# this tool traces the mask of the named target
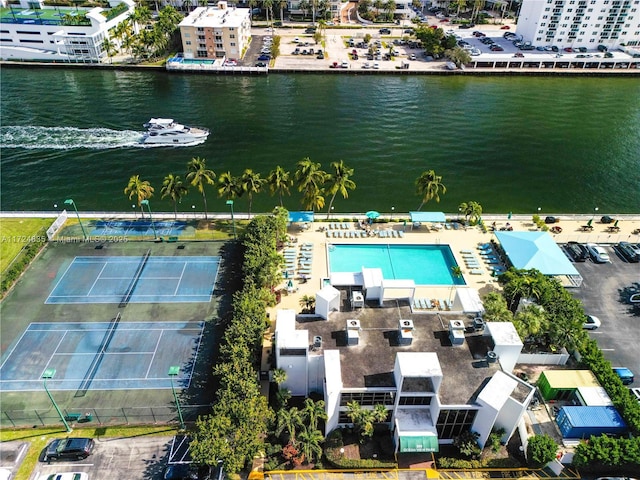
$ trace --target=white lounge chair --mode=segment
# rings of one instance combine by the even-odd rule
[[[475,253],[471,250],[467,249],[463,250],[460,250],[460,253],[463,254],[473,254]]]
[[[400,230],[399,232],[398,230],[398,235],[400,238],[404,238],[404,231]]]
[[[475,275],[479,275],[483,274],[483,271],[480,269],[471,269],[469,272],[470,274]]]

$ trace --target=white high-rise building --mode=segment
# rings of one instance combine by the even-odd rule
[[[539,46],[556,46],[560,48],[572,47],[583,47],[594,49],[601,45],[610,49],[616,48],[622,45],[631,46],[640,45],[640,0],[523,0],[517,26],[517,33],[522,36],[523,40]]]

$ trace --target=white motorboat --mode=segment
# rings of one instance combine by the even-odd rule
[[[203,143],[207,138],[210,132],[208,129],[199,127],[191,127],[176,122],[172,119],[164,118],[151,118],[149,122],[145,123],[144,126],[147,130],[141,141],[143,144],[152,145],[180,145],[185,146]]]

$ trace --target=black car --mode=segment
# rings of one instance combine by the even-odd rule
[[[387,28],[381,28],[379,31],[380,34],[385,35],[389,35],[391,34],[391,30]]]
[[[53,441],[46,447],[44,455],[44,461],[49,461],[52,459],[60,459],[77,460],[87,458],[91,453],[94,447],[94,440],[90,438],[65,438],[63,439],[57,439]]]
[[[308,34],[312,34],[316,33],[316,28],[314,27],[309,27],[305,29],[305,33]]]
[[[198,480],[199,477],[197,468],[189,464],[173,464],[167,466],[164,473],[163,478],[165,480]]]
[[[565,250],[572,260],[576,262],[585,262],[589,258],[589,254],[588,250],[586,246],[577,242],[568,242],[565,246]]]
[[[632,263],[636,263],[640,262],[640,249],[635,245],[624,241],[617,244],[616,247],[617,252],[628,262]]]

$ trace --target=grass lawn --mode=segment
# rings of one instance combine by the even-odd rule
[[[4,272],[7,267],[15,258],[20,251],[29,242],[29,237],[37,235],[41,228],[47,228],[53,223],[53,219],[25,218],[0,218],[0,272]]]
[[[177,433],[178,429],[166,426],[132,427],[107,427],[75,428],[71,434],[67,435],[64,429],[54,428],[6,430],[0,431],[0,441],[22,440],[31,444],[22,463],[16,475],[14,480],[28,480],[38,461],[40,454],[44,448],[51,440],[68,436],[75,437],[108,438],[126,438],[147,435],[159,435],[172,436]]]

